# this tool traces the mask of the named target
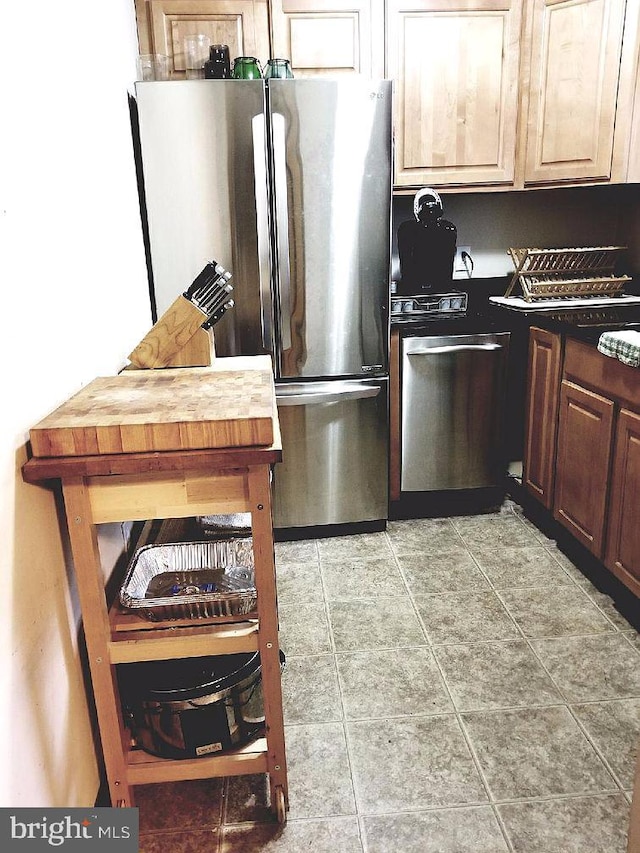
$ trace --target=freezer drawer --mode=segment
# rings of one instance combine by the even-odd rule
[[[401,421],[401,490],[408,492],[480,488],[498,485],[506,470],[504,414],[509,335],[505,333],[451,336],[406,337],[402,340]]]
[[[340,380],[276,385],[276,392],[283,447],[283,461],[274,468],[274,525],[277,529],[382,520],[388,518],[388,378],[372,380]]]

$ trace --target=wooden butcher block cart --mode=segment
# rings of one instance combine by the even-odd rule
[[[99,726],[112,805],[132,806],[135,785],[233,775],[266,773],[269,777],[272,809],[280,822],[285,822],[288,803],[270,486],[271,466],[282,458],[271,362],[268,356],[215,359],[211,366],[144,370],[124,370],[120,375],[96,379],[30,430],[32,456],[22,470],[27,483],[60,480],[77,580]],[[123,607],[120,598],[108,601],[98,547],[97,525],[110,522],[145,522],[144,529],[162,519],[186,519],[250,512],[256,606],[251,612],[235,617],[206,616],[153,621]],[[135,746],[126,723],[119,688],[118,665],[252,653],[260,655],[265,727],[253,741],[211,754],[176,759],[160,757]]]

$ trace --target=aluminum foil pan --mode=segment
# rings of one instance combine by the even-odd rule
[[[251,536],[251,513],[236,513],[234,514],[198,516],[195,519],[198,530],[202,538],[207,539],[212,538],[247,537]]]
[[[221,541],[212,541],[147,545],[137,550],[130,564],[120,591],[120,601],[123,606],[152,621],[238,616],[242,616],[255,611],[257,600],[255,586],[252,538],[238,538]]]

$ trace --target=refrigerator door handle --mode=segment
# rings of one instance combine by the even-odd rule
[[[291,285],[289,243],[289,228],[286,159],[285,119],[283,115],[274,112],[271,116],[273,166],[277,251],[277,267],[279,302],[279,325],[281,340],[282,351],[291,350]]]
[[[272,303],[270,283],[270,255],[267,180],[266,127],[265,117],[263,113],[253,116],[252,124],[257,233],[260,307],[260,316],[262,339],[265,350],[272,351],[273,347],[272,312]]]
[[[349,401],[358,399],[373,398],[379,395],[381,391],[381,386],[363,385],[355,386],[351,385],[340,387],[340,383],[333,383],[339,386],[334,390],[325,389],[318,391],[311,390],[306,392],[294,391],[279,391],[276,385],[276,398],[278,406],[287,406],[310,405]]]

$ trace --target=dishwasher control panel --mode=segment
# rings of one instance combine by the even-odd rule
[[[391,296],[391,317],[394,323],[464,316],[467,312],[468,293],[460,291],[441,294],[406,296]]]

